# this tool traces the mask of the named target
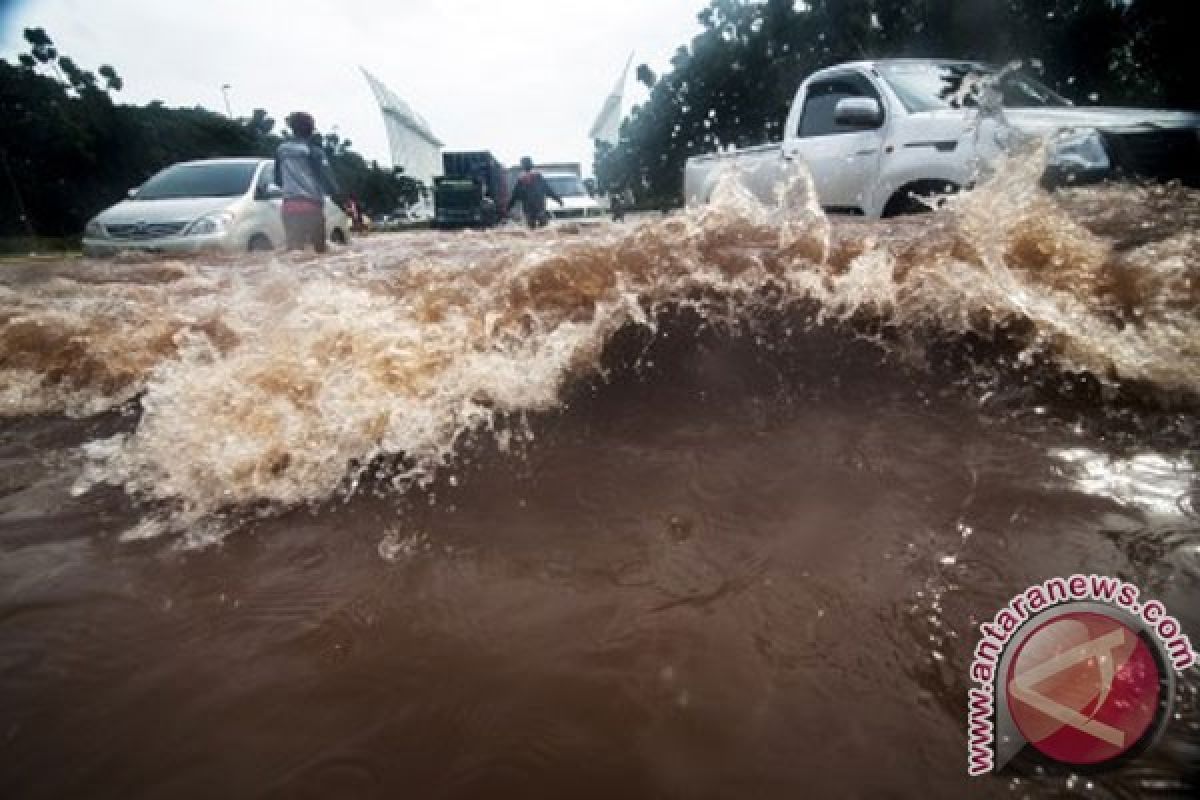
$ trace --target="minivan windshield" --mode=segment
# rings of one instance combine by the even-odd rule
[[[135,196],[136,200],[152,200],[174,198],[213,197],[232,197],[242,195],[248,191],[257,166],[256,162],[220,162],[216,163],[176,165],[159,172],[142,186]]]
[[[992,80],[1000,92],[1003,106],[1011,108],[1062,107],[1072,105],[1069,101],[1027,75],[1013,71],[1000,71],[984,65],[968,63],[918,63],[879,64],[879,71],[907,109],[911,112],[927,111],[945,108],[978,106],[975,97],[985,81]]]

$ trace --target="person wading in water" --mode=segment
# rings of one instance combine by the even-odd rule
[[[546,200],[547,196],[553,199],[562,207],[564,203],[561,198],[546,181],[543,175],[534,169],[532,158],[524,157],[521,161],[522,172],[513,189],[506,211],[509,212],[517,202],[521,203],[527,225],[531,228],[541,227],[547,224]]]
[[[284,141],[277,150],[274,167],[275,182],[283,191],[282,216],[288,250],[303,249],[311,243],[320,254],[327,251],[326,230],[324,214],[324,197],[338,194],[338,187],[323,149],[314,142],[315,121],[309,113],[296,112],[285,119],[294,136]]]

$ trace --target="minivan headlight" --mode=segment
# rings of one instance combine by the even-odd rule
[[[207,215],[196,220],[186,229],[185,235],[205,235],[221,233],[228,229],[234,215],[228,211]]]
[[[89,220],[85,227],[84,236],[92,238],[107,238],[107,232],[104,226],[96,219]]]
[[[1064,133],[1052,141],[1049,148],[1047,162],[1049,166],[1072,169],[1099,170],[1110,168],[1111,163],[1100,134],[1094,129]]]

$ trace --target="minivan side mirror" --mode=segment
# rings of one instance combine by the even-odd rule
[[[862,129],[870,129],[878,127],[883,121],[883,114],[881,106],[875,98],[863,97],[849,97],[839,100],[835,107],[835,124],[843,126]]]
[[[275,184],[271,183],[264,189],[260,188],[256,193],[256,199],[263,200],[269,200],[283,198],[283,190]]]

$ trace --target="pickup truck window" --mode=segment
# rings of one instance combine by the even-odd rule
[[[1070,105],[1068,101],[1029,76],[1014,72],[998,73],[995,69],[978,64],[960,63],[925,64],[906,63],[902,64],[881,64],[878,69],[908,111],[913,113],[953,107],[976,107],[975,95],[984,80],[995,80],[1002,97],[1003,106],[1013,108],[1042,107],[1062,107]]]
[[[840,100],[850,97],[867,97],[881,100],[873,85],[863,76],[855,74],[847,74],[815,82],[809,86],[805,97],[803,109],[798,126],[797,137],[811,137],[862,131],[861,127],[838,125],[835,120],[835,107]]]

